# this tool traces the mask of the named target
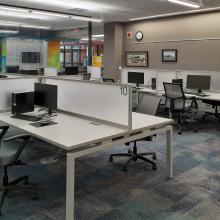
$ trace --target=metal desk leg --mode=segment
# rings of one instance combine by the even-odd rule
[[[172,126],[168,126],[168,129],[166,133],[167,143],[167,165],[166,170],[167,168],[166,174],[168,178],[173,178],[173,147],[172,143],[173,139],[173,128]]]
[[[72,153],[67,153],[67,169],[66,186],[66,220],[74,220],[74,203],[75,179],[75,158]]]

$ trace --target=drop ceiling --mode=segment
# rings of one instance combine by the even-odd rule
[[[33,8],[53,10],[61,12],[70,13],[81,15],[90,16],[97,18],[102,18],[106,22],[115,21],[124,22],[128,21],[133,18],[151,16],[163,14],[173,13],[180,12],[185,12],[192,9],[188,7],[182,6],[168,2],[168,0],[0,0],[0,3],[4,4],[20,6]],[[54,29],[71,28],[71,27],[86,26],[88,22],[82,21],[77,21],[51,17],[45,16],[34,15],[29,17],[21,13],[5,12],[7,11],[0,10],[0,20],[5,20],[9,22],[20,22],[39,25],[43,25],[50,26]],[[203,0],[203,8],[207,8],[220,7],[220,0]],[[190,0],[198,3],[201,0]]]

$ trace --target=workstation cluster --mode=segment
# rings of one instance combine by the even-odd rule
[[[152,94],[161,96],[161,102],[160,106],[162,110],[163,108],[165,113],[166,111],[170,112],[169,117],[172,117],[172,114],[178,113],[178,128],[179,134],[182,134],[181,123],[181,118],[184,113],[193,109],[195,110],[194,115],[203,110],[203,106],[209,107],[209,111],[199,114],[204,121],[207,116],[214,115],[218,120],[220,119],[219,115],[218,108],[220,104],[220,94],[218,89],[216,85],[219,79],[219,77],[213,74],[208,75],[206,73],[200,74],[188,74],[184,75],[177,72],[175,75],[171,73],[166,75],[166,79],[164,78],[163,73],[158,72],[156,76],[151,78],[142,72],[129,71],[127,74],[127,82],[133,84],[134,92],[138,95],[134,97],[133,105],[137,104],[140,98],[143,93]],[[147,79],[148,84],[145,84]]]
[[[28,184],[29,182],[27,175],[9,183],[8,168],[17,165],[23,165],[19,158],[23,151],[25,146],[28,145],[31,137],[37,138],[52,144],[65,151],[67,155],[66,167],[66,220],[74,220],[74,211],[75,159],[122,144],[128,143],[161,133],[167,133],[167,159],[166,176],[169,178],[173,178],[172,140],[172,121],[173,120],[139,113],[132,112],[132,85],[108,83],[81,80],[65,79],[58,77],[40,77],[32,76],[26,77],[18,76],[13,78],[4,78],[0,79],[0,92],[1,96],[0,103],[0,121],[6,124],[0,127],[2,131],[1,136],[1,140],[6,133],[9,127],[15,128],[25,133],[16,136],[4,139],[0,153],[1,165],[4,169],[3,178],[3,193],[1,197],[1,212],[5,205],[6,196],[12,187],[20,183]],[[6,146],[13,140],[20,140],[12,150]],[[40,194],[32,190],[33,198],[41,200]],[[152,169],[156,170],[156,164],[150,160],[145,159],[153,165]],[[154,159],[156,159],[156,153],[153,153]],[[133,153],[128,154],[133,158]]]

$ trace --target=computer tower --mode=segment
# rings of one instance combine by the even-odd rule
[[[156,90],[156,78],[152,78],[151,83],[152,90]]]

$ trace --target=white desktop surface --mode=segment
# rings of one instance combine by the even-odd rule
[[[208,95],[204,97],[202,96],[198,96],[195,94],[191,94],[185,93],[185,96],[189,98],[191,97],[195,97],[196,99],[205,100],[220,101],[220,93],[218,92],[208,91],[203,92]],[[163,95],[165,95],[165,92],[161,90],[158,91],[158,94],[156,90],[154,90],[147,88],[145,88],[143,89],[138,90],[138,92],[154,94]]]
[[[113,126],[100,123],[96,123],[99,125],[91,124],[96,122],[89,120],[61,113],[60,112],[54,120],[58,124],[37,128],[29,124],[33,122],[12,118],[10,111],[5,113],[0,113],[0,120],[12,126],[20,129],[33,135],[34,136],[65,149],[69,151],[73,150],[79,147],[87,146],[94,143],[108,139],[118,137],[121,135],[124,135],[128,133],[126,130]],[[132,132],[136,132],[143,129],[152,128],[165,125],[172,123],[172,120],[164,118],[153,116],[137,113],[133,113],[133,119]]]
[[[127,131],[116,127],[104,124],[95,125],[90,123],[94,122],[92,121],[76,117],[61,113],[58,113],[57,117],[53,120],[58,124],[37,128],[31,125],[29,121],[11,118],[11,112],[5,113],[0,113],[0,120],[12,126],[20,129],[33,135],[34,136],[65,149],[69,151],[81,146],[85,146],[100,141],[110,138],[118,137],[118,135],[122,135],[127,133]]]

